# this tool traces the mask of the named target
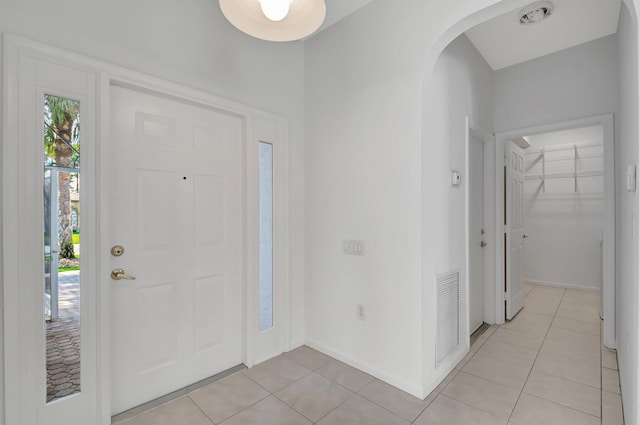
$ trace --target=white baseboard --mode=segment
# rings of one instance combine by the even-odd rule
[[[304,345],[305,345],[305,341],[303,340],[296,340],[291,342],[290,342],[288,350],[285,351],[288,351],[286,352],[291,351]]]
[[[418,398],[423,399],[427,397],[428,393],[425,394],[425,389],[381,371],[375,367],[359,361],[338,351],[336,351],[320,343],[311,340],[307,340],[306,345],[316,350],[343,362],[355,368],[371,375],[376,378],[389,384]]]
[[[525,282],[537,285],[555,287],[569,289],[583,290],[588,291],[597,292],[601,292],[600,287],[596,286],[590,286],[559,282],[555,282],[543,281],[525,278]]]

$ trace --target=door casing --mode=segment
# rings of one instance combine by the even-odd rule
[[[496,193],[502,194],[504,190],[504,179],[503,168],[505,164],[504,151],[505,144],[510,140],[521,137],[598,125],[602,126],[603,130],[604,160],[604,220],[603,271],[604,278],[603,287],[603,316],[604,320],[603,335],[603,341],[606,346],[612,349],[616,348],[615,326],[615,173],[614,150],[614,127],[613,114],[604,114],[595,116],[561,122],[545,124],[496,134]],[[497,324],[504,323],[504,252],[501,245],[496,247],[496,284],[495,295]],[[504,196],[496,196],[496,211],[504,211]],[[497,220],[498,235],[502,236],[504,226],[500,226],[502,215]]]
[[[489,284],[495,280],[495,250],[491,248],[496,246],[499,241],[496,235],[495,223],[490,218],[496,216],[495,190],[494,163],[495,138],[493,134],[476,122],[470,117],[466,117],[465,121],[466,131],[465,156],[465,175],[470,177],[470,143],[474,143],[471,138],[475,138],[483,143],[483,197],[483,205],[485,232],[485,240],[487,244],[484,255],[484,283],[483,300],[484,322],[489,323],[497,323],[497,319],[494,315],[496,309],[494,305],[494,288]],[[467,276],[469,276],[471,255],[470,210],[471,197],[469,184],[465,184],[465,224],[466,262]],[[469,315],[471,300],[469,296],[469,279],[467,279],[467,310],[465,319],[467,324],[469,323]]]
[[[249,367],[292,348],[289,329],[290,313],[289,303],[288,184],[287,120],[280,116],[196,90],[13,35],[4,34],[4,54],[3,143],[3,224],[5,244],[2,249],[5,315],[4,320],[4,351],[5,371],[18,370],[28,367],[29,355],[20,361],[21,367],[16,367],[15,361],[20,358],[20,337],[17,330],[18,317],[15,293],[23,271],[16,267],[5,267],[15,262],[18,245],[25,244],[24,251],[39,249],[40,237],[34,232],[25,232],[22,238],[23,242],[18,242],[19,224],[28,222],[29,217],[21,220],[16,206],[26,195],[26,191],[20,191],[16,177],[21,164],[11,159],[19,158],[19,141],[24,135],[23,127],[30,125],[19,120],[18,111],[20,93],[15,83],[21,74],[21,58],[28,56],[55,64],[63,64],[95,78],[96,83],[95,120],[95,169],[84,171],[85,183],[94,179],[95,199],[89,206],[95,213],[96,252],[93,287],[96,297],[97,322],[95,327],[97,374],[95,389],[96,423],[107,425],[111,423],[110,394],[110,336],[110,282],[108,232],[108,220],[101,219],[100,214],[109,198],[109,168],[108,155],[100,155],[109,146],[109,87],[114,84],[157,93],[191,103],[224,110],[243,117],[244,121],[245,164],[243,183],[246,196],[244,212],[245,234],[244,242],[245,270],[243,289],[244,314],[243,361]],[[274,145],[274,330],[261,334],[258,325],[258,159],[257,150],[260,140]],[[5,392],[6,425],[25,423],[22,419],[33,401],[12,392]],[[21,374],[8,372],[5,376],[6,388],[20,388]]]
[[[485,270],[485,259],[486,245],[485,236],[486,232],[484,210],[485,197],[484,178],[484,140],[474,132],[470,132],[468,149],[469,149],[468,193],[469,225],[469,269],[468,273],[469,289],[468,303],[469,307],[469,333],[471,334],[479,328],[485,320],[484,314]]]

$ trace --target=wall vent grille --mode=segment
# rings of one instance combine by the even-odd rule
[[[460,274],[458,271],[440,275],[436,277],[437,289],[437,325],[436,348],[436,366],[450,354],[457,349],[460,343]]]

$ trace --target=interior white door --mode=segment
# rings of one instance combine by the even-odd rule
[[[484,249],[486,245],[484,235],[484,165],[483,142],[470,133],[469,138],[469,263],[469,332],[472,333],[481,326],[484,321]]]
[[[507,256],[506,263],[507,267],[506,276],[506,319],[511,320],[524,306],[525,299],[524,292],[523,264],[524,258],[524,243],[527,236],[524,230],[524,150],[511,141],[507,146],[506,177],[506,186],[505,190],[506,202],[506,250]]]
[[[111,337],[112,381],[112,414],[116,414],[242,363],[243,223],[244,210],[243,169],[243,122],[241,118],[223,112],[113,85],[110,90],[111,108],[111,160],[113,175],[111,182],[109,209],[111,245],[123,245],[125,254],[111,257],[111,269],[121,269],[136,280],[112,280],[112,333]]]

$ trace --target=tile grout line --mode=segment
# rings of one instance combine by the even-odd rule
[[[313,370],[303,365],[299,362],[283,353],[284,357],[309,370],[310,372],[282,388],[278,389],[277,392],[293,384],[314,373],[321,377],[326,379],[345,390],[351,392],[350,396],[318,420],[318,422],[320,421],[344,404],[351,398],[356,395],[397,417],[402,420],[404,419],[388,409],[360,394],[360,392],[379,379],[375,378],[373,380],[356,392],[349,389],[336,382],[332,379],[317,372],[320,369],[335,360],[333,358],[319,368]],[[277,395],[261,385],[249,376],[245,374],[245,376],[267,391],[270,395],[256,402],[226,419],[225,421],[238,414],[268,397],[272,396],[312,423],[317,424],[296,409],[280,399]],[[407,421],[409,423],[413,422]]]
[[[370,385],[378,381],[386,385],[390,385],[376,378],[375,379],[364,387],[357,393],[354,394],[356,394],[367,401],[371,402],[371,403],[380,408],[388,412],[394,416],[397,417],[403,421],[407,422],[410,424],[414,422],[419,416],[419,415],[412,421],[407,421],[402,417],[385,407],[380,405],[376,402],[361,394],[360,392]]]
[[[456,372],[452,377],[450,381],[439,391],[435,395],[431,401],[421,410],[414,420],[409,423],[411,424],[415,424],[415,422],[427,409],[435,400],[438,396],[442,395],[445,397],[447,396],[442,393],[446,388],[462,371],[462,369],[458,369],[454,368],[451,373]],[[434,391],[435,393],[435,388],[425,399],[429,398]],[[477,352],[480,348],[480,346],[476,352],[470,357],[473,358]],[[482,345],[484,345],[484,341],[483,343]]]
[[[219,423],[223,423],[232,417],[248,409],[269,397],[273,394],[267,389],[255,381],[250,377],[244,373],[246,369],[239,372],[245,377],[258,386],[266,391],[268,394],[256,401],[250,404],[241,410],[226,418]],[[196,401],[191,398],[191,394],[193,394],[196,390],[190,392],[186,395],[205,415],[214,425],[218,424],[200,407]],[[211,383],[215,384],[221,381]]]
[[[186,398],[188,398],[196,407],[211,423],[211,424],[216,425],[216,423],[195,401],[195,400],[192,399],[190,395],[192,393],[188,393],[190,394],[187,394]]]
[[[540,400],[552,403],[559,406],[581,414],[583,415],[590,416],[597,419],[601,420],[601,417],[596,416],[590,413],[585,412],[581,410],[577,409],[573,407],[563,405],[554,401],[548,400],[540,396],[533,394],[525,393],[529,396]]]
[[[353,393],[346,399],[340,403],[334,408],[332,409],[320,418],[315,422],[311,422],[315,424],[316,424],[323,420],[324,418],[328,416],[344,404],[355,395],[358,393],[351,392]]]
[[[322,375],[317,372],[320,368],[314,370],[309,374],[304,376],[306,377],[311,375],[311,373],[314,373],[320,377],[326,379],[332,383],[349,392],[350,393],[348,397],[316,421],[312,420],[304,414],[296,409],[295,407],[290,405],[286,401],[281,399],[274,393],[271,394],[287,406],[293,410],[312,423],[315,424],[330,414],[341,406],[354,395],[357,394],[349,389],[334,381],[328,377]],[[281,389],[281,390],[299,381],[299,380],[292,383]],[[302,380],[304,377],[299,379]]]
[[[590,388],[591,389],[597,390],[601,390],[601,388],[599,387],[595,387],[591,385],[568,378],[554,375],[548,372],[540,371],[539,370],[535,372],[537,373],[557,378],[566,381],[570,383],[579,385]],[[578,363],[583,363],[591,366],[595,366],[590,364],[582,362]],[[561,356],[562,355],[556,355],[564,358],[568,358],[567,357]],[[557,403],[555,404],[559,404],[561,403]],[[569,407],[571,406],[567,406],[565,407]],[[547,400],[550,401],[552,400]],[[583,412],[586,413],[588,412]]]
[[[318,371],[334,361],[337,360],[323,353],[323,354],[331,359],[326,363],[311,372],[321,377],[328,380],[332,383],[337,385],[351,394],[349,396],[315,422],[310,419],[300,412],[297,411],[294,407],[289,405],[284,400],[280,400],[295,411],[299,413],[304,417],[314,424],[316,424],[336,410],[345,403],[351,398],[355,395],[359,395],[363,398],[358,392],[353,391],[330,378],[318,372]],[[376,380],[376,377],[372,381],[360,389],[360,391],[370,384]],[[274,396],[279,399],[274,392]],[[311,375],[309,374],[304,377]],[[284,356],[288,358],[290,357]],[[294,361],[296,360],[290,359]]]
[[[494,414],[481,409],[466,402],[457,399],[453,397],[446,394],[441,393],[437,395],[447,398],[456,402],[462,404],[492,417],[500,421],[505,420],[494,415]],[[486,379],[478,377],[479,379],[483,379],[486,380]],[[507,420],[506,418],[507,423],[509,422],[508,418]],[[476,375],[471,375],[474,376]],[[487,381],[490,382],[492,381]]]
[[[453,369],[451,373],[456,372],[449,381],[441,390],[436,392],[435,397],[425,406],[414,420],[409,423],[415,424],[415,422],[435,400],[438,396],[442,395],[442,396],[456,401],[466,405],[475,409],[477,408],[468,404],[443,394],[443,392],[459,374],[463,372],[475,377],[486,380],[486,379],[484,378],[478,377],[468,372],[463,371],[464,366],[468,363],[477,355],[480,350],[496,332],[497,328],[487,337],[482,337],[486,331],[478,338],[476,339],[475,343],[478,343],[479,339],[484,339],[472,355],[459,370],[457,366]],[[427,396],[427,399],[435,390]],[[487,380],[488,382],[492,381]],[[481,409],[477,409],[481,411]]]
[[[494,329],[492,333],[486,337],[482,336],[489,330],[491,326],[483,332],[475,341],[474,344],[479,342],[482,338],[483,340],[478,347],[473,353],[469,359],[458,369],[458,366],[454,367],[454,368],[450,373],[454,373],[454,374],[447,384],[439,391],[437,391],[435,395],[431,401],[422,409],[416,418],[409,423],[414,424],[415,422],[426,410],[435,400],[440,394],[450,399],[443,392],[454,379],[462,372],[465,365],[475,357],[480,350],[488,341],[495,333],[498,329]],[[433,392],[435,392],[439,385],[425,398],[425,400],[431,396]],[[473,345],[471,344],[470,350]]]
[[[586,386],[599,391],[601,395],[600,397],[601,405],[600,418],[590,413],[577,409],[573,407],[562,404],[555,401],[546,399],[542,397],[532,394],[526,393],[530,396],[541,400],[550,402],[555,404],[569,409],[573,411],[588,415],[593,417],[602,421],[602,391],[604,391],[602,384],[602,375],[601,378],[601,384],[599,389],[590,385],[567,378],[563,378],[570,382]],[[554,323],[556,318],[564,318],[554,315],[554,318],[545,337],[541,346],[540,351],[541,351],[545,341],[551,329],[552,324]],[[580,334],[587,335],[595,336],[595,335],[577,331],[573,330],[566,330],[572,332]],[[565,292],[562,297],[556,313],[565,296],[568,291],[566,288]],[[533,369],[533,367],[531,371],[525,382],[525,387],[528,380]],[[547,373],[538,371],[537,373],[541,373],[547,375],[554,376]],[[602,373],[602,362],[600,359],[600,363],[601,375]],[[524,385],[523,387],[522,393],[524,393]],[[562,327],[558,329],[565,330]],[[599,336],[601,342],[601,333]],[[600,353],[601,358],[602,360],[602,353]]]
[[[554,315],[554,319],[552,319],[546,332],[541,345],[537,352],[536,356],[533,362],[530,370],[523,384],[519,394],[506,422],[508,424],[510,421],[523,393],[527,383],[532,373],[541,351],[547,338],[554,320],[556,316]],[[566,290],[565,288],[560,301],[556,309],[556,313],[566,294]]]
[[[285,402],[281,400],[272,392],[246,374],[242,370],[243,375],[268,393],[269,394],[252,403],[241,410],[226,418],[219,423],[222,424],[232,418],[249,409],[259,403],[272,396],[276,399],[280,401],[284,404],[289,407]],[[298,381],[309,374],[307,374],[297,380],[293,381],[290,385]],[[297,413],[298,413],[303,417],[308,420],[304,415],[300,414],[297,410],[293,409]],[[214,424],[214,425],[218,425],[212,419],[207,416]],[[197,405],[197,403],[193,402]]]

